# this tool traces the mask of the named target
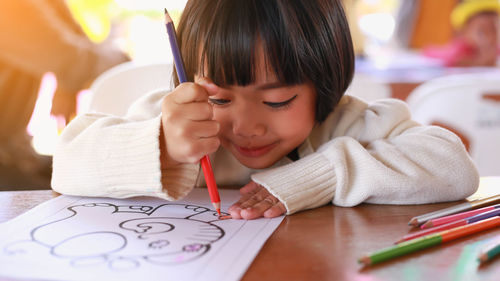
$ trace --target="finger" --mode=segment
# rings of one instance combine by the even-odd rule
[[[203,87],[195,83],[188,82],[182,83],[175,88],[171,95],[166,96],[174,100],[174,102],[178,104],[182,104],[196,102],[208,102],[208,94],[207,90]]]
[[[238,201],[228,208],[228,211],[234,219],[242,219],[241,213],[242,209],[241,205],[245,202],[252,196],[253,196],[253,193],[249,193],[247,194],[243,194],[241,198]]]
[[[167,143],[167,150],[172,157],[174,159],[179,162],[186,163],[198,163],[201,159],[203,157],[214,152],[219,148],[220,144],[220,140],[217,138],[206,138],[208,139],[203,139],[192,144],[181,145],[177,147],[176,151],[169,150],[169,147]]]
[[[186,119],[187,119],[195,121],[212,120],[214,115],[213,112],[213,107],[209,104],[205,102],[195,102],[191,103],[186,103],[179,106],[178,111],[184,115]]]
[[[261,188],[252,193],[247,194],[250,195],[252,195],[247,197],[248,199],[241,203],[240,206],[243,209],[250,207],[252,207],[258,203],[262,201],[270,195],[268,191],[264,188]]]
[[[279,203],[278,199],[271,195],[269,195],[261,201],[248,208],[242,210],[241,212],[241,216],[245,219],[253,219],[258,218],[263,216],[266,211],[270,209],[274,206]]]
[[[267,218],[272,218],[280,216],[286,213],[287,212],[286,208],[283,203],[280,202],[268,209],[264,212],[263,216]]]
[[[228,211],[233,219],[242,219],[241,213],[242,209],[238,206],[236,205],[232,205],[228,210]]]
[[[196,80],[196,83],[202,86],[207,91],[208,95],[212,96],[216,94],[219,90],[219,87],[215,84],[214,84],[210,78],[206,77],[203,77]]]
[[[250,193],[256,191],[256,189],[261,188],[263,187],[252,181],[251,181],[240,189],[240,194],[245,194]]]
[[[207,120],[209,121],[195,121],[187,122],[185,127],[184,128],[189,138],[199,139],[202,138],[208,138],[215,137],[219,134],[220,126],[219,122],[211,120]]]

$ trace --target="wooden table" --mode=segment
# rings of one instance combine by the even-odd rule
[[[357,258],[372,251],[389,246],[411,230],[407,223],[414,216],[450,206],[457,203],[448,203],[404,206],[364,204],[350,208],[336,207],[331,205],[287,216],[277,230],[273,233],[251,265],[242,280],[352,280],[356,281],[401,280],[432,280],[436,281],[455,280],[469,281],[480,280],[500,280],[500,258],[479,269],[475,260],[475,252],[478,246],[477,242],[500,234],[500,229],[491,230],[412,254],[368,268],[362,268],[357,262]],[[43,202],[56,196],[52,191],[26,191],[0,192],[0,222],[6,221]],[[473,198],[500,192],[500,178],[486,178],[481,181],[480,190]]]

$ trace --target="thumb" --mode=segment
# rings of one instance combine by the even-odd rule
[[[214,95],[219,91],[219,87],[214,83],[213,83],[211,79],[207,77],[202,77],[197,81],[195,82],[204,88],[207,92],[209,96],[213,96]]]

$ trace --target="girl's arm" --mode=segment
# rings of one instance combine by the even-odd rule
[[[143,195],[154,196],[171,200],[183,197],[194,187],[199,170],[199,164],[180,164],[162,172],[162,167],[160,163],[160,148],[161,102],[167,92],[159,91],[144,97],[132,105],[125,117],[120,117],[94,113],[82,115],[73,120],[64,131],[54,153],[53,164],[52,188],[58,192],[69,195],[104,196],[120,198]]]
[[[288,214],[320,206],[331,202],[340,206],[353,206],[364,202],[386,204],[417,204],[458,200],[469,196],[477,189],[479,178],[476,168],[460,140],[456,135],[442,128],[433,126],[422,126],[410,119],[410,114],[407,107],[403,102],[395,100],[383,100],[369,106],[356,98],[345,97],[332,115],[314,132],[306,143],[304,151],[310,150],[309,154],[294,163],[253,175],[252,180],[265,187],[286,206]]]

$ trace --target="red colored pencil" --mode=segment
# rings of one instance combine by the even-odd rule
[[[174,25],[172,20],[169,15],[165,8],[165,22],[168,35],[174,59],[174,62],[179,80],[180,83],[187,82],[187,78],[184,67],[182,58],[177,42]],[[210,161],[206,154],[201,160],[201,167],[202,167],[210,198],[213,205],[219,215],[221,214],[220,209],[220,199],[212,168]]]
[[[500,208],[500,204],[490,206],[486,207],[456,214],[434,219],[428,221],[422,225],[421,226],[422,229],[425,229],[442,225],[447,224],[451,222],[470,217],[482,213],[499,208]]]
[[[498,194],[493,196],[477,200],[471,201],[466,202],[443,209],[439,210],[429,213],[417,216],[412,218],[408,223],[411,226],[419,226],[428,221],[434,219],[454,214],[461,212],[467,211],[500,203],[500,194]]]
[[[494,209],[489,211],[478,214],[477,215],[455,221],[436,227],[427,229],[406,235],[403,238],[396,242],[396,244],[423,236],[442,231],[455,228],[461,226],[470,224],[496,216],[500,216],[500,209]]]
[[[444,243],[466,236],[482,231],[498,227],[500,227],[500,217],[497,216],[483,220],[478,222],[437,233],[424,236],[414,240],[404,242],[378,251],[364,256],[357,260],[359,262],[366,266],[381,262],[414,252],[423,249],[438,245]]]

